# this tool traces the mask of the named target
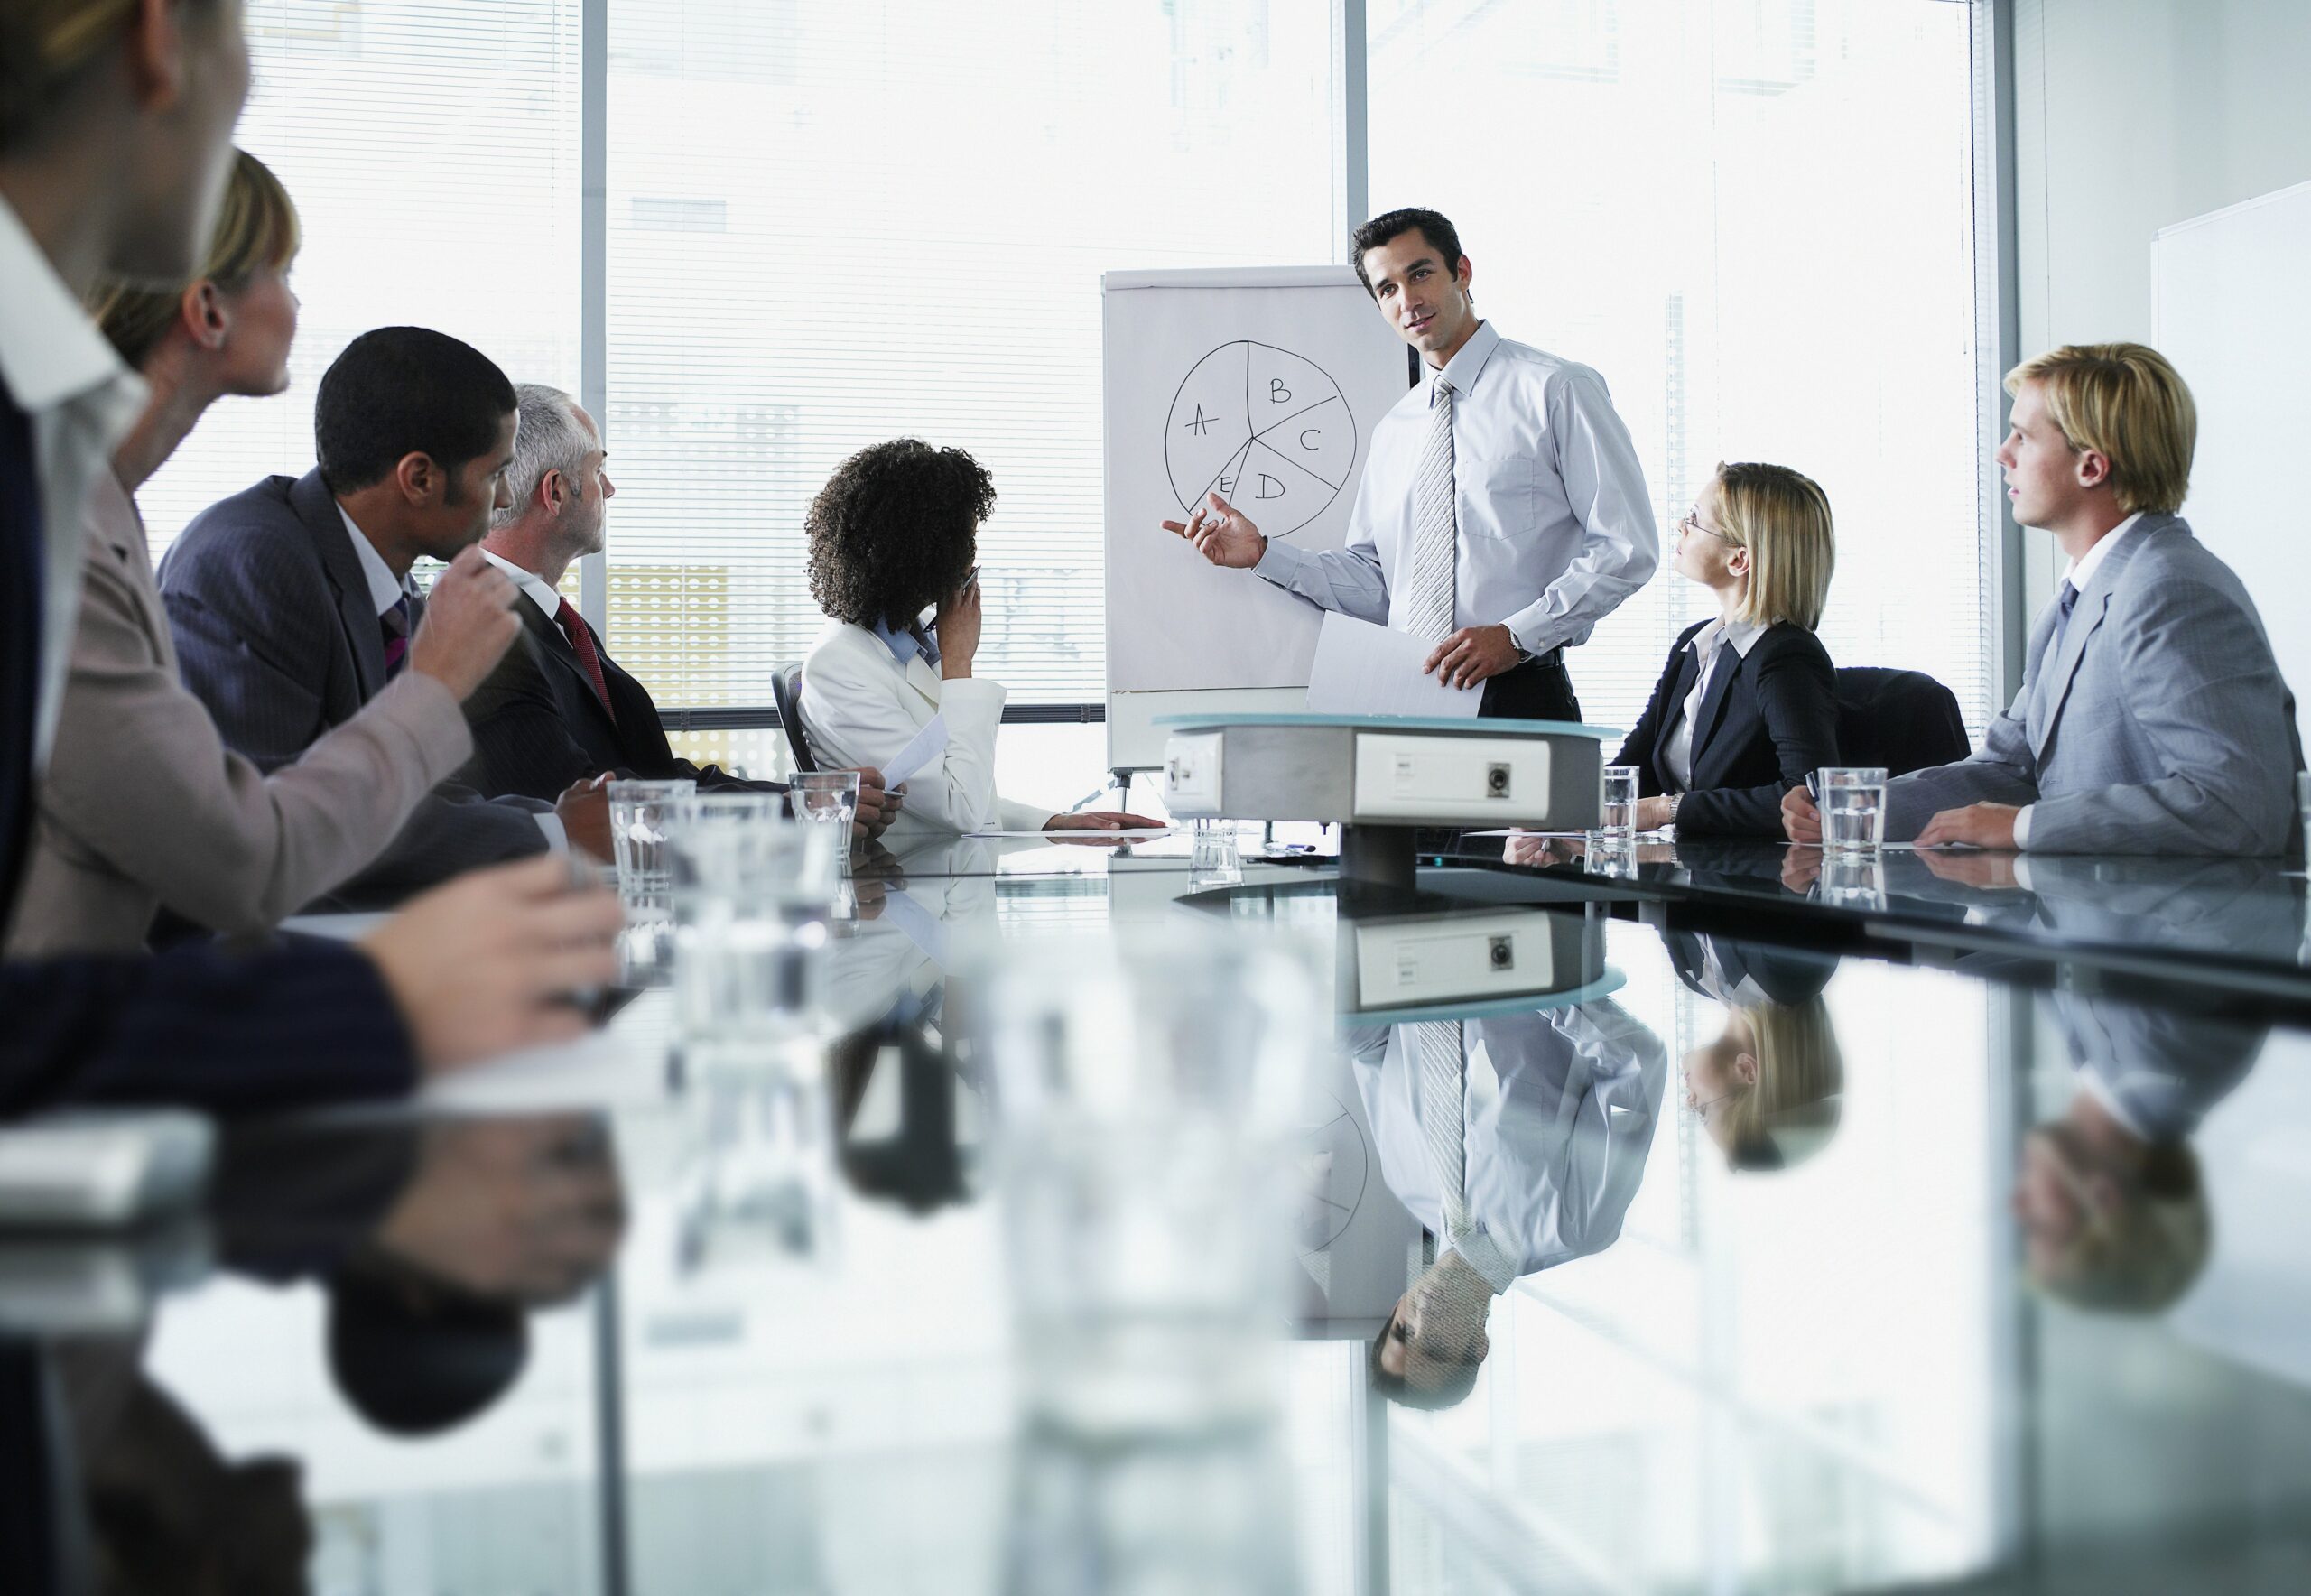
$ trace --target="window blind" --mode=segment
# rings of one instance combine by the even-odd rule
[[[1042,0],[990,9],[935,0],[617,0],[609,22],[607,443],[617,494],[609,515],[608,616],[610,646],[669,708],[767,705],[774,665],[804,656],[824,622],[806,587],[803,514],[831,469],[861,446],[905,434],[968,449],[991,471],[999,497],[979,541],[988,626],[978,664],[1019,703],[1095,701],[1104,693],[1099,279],[1107,269],[1334,260],[1332,7],[1323,0]]]
[[[1837,567],[1821,636],[1837,663],[1921,668],[1950,685],[1979,733],[1991,697],[1977,422],[1971,8],[1926,0],[1545,0],[1526,7],[1378,0],[1369,8],[1373,209],[1426,204],[1452,218],[1473,265],[1477,306],[1504,334],[1597,368],[1638,445],[1663,538],[1664,569],[1570,656],[1574,684],[1592,722],[1633,725],[1680,629],[1714,610],[1712,596],[1667,568],[1674,529],[1720,459],[1761,459],[1794,467],[1822,483],[1836,517]],[[1434,111],[1446,84],[1455,109],[1446,124]]]
[[[256,75],[236,140],[278,173],[300,210],[304,243],[290,280],[302,304],[286,394],[221,401],[139,496],[156,556],[198,511],[272,473],[300,475],[313,466],[312,400],[321,374],[355,335],[382,324],[422,324],[465,339],[493,357],[511,377],[576,388],[580,349],[579,0],[248,0],[246,21]]]

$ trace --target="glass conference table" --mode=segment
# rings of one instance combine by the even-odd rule
[[[1377,1393],[1367,1347],[1433,1247],[1440,1201],[1403,1075],[1416,1025],[1401,1013],[1344,1014],[1325,1041],[1327,1109],[1306,1117],[1269,1422],[1151,1438],[1071,1434],[1024,1420],[989,1147],[990,1092],[948,1034],[970,958],[1027,938],[1086,938],[1130,925],[1253,921],[1319,944],[1350,934],[1321,865],[1249,859],[1239,888],[1198,886],[1181,862],[1025,849],[862,878],[821,988],[837,1155],[820,1199],[791,1211],[730,1208],[722,1102],[677,1083],[668,992],[644,990],[583,1048],[464,1078],[413,1109],[237,1127],[202,1220],[130,1244],[0,1246],[0,1336],[55,1397],[37,1434],[58,1511],[121,1590],[653,1593],[1297,1590],[1350,1592],[2306,1590],[2311,1567],[2311,1039],[2260,1022],[2115,1000],[2102,985],[1808,951],[1639,918],[1627,883],[1551,865],[1437,873],[1424,883],[1548,917],[1598,961],[1573,992],[1470,1011],[1468,1191],[1522,1271],[1490,1309],[1489,1345],[1464,1401],[1424,1412]],[[1713,1082],[1767,1048],[1804,1088],[1755,1135],[1730,1129]],[[1694,859],[1641,864],[1648,893]]]
[[[1577,881],[1638,900],[1660,922],[1889,957],[2060,967],[2067,979],[2188,1006],[2223,1005],[2311,1023],[2311,936],[2307,936],[2305,873],[2266,859],[2195,859],[2009,854],[1977,850],[1889,848],[1866,861],[1828,859],[1819,848],[1771,843],[1645,839],[1615,846],[1581,837],[1472,833],[1439,838],[1428,858],[1504,873]]]

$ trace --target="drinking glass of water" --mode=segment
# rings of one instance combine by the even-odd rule
[[[1833,855],[1874,853],[1883,842],[1887,772],[1884,767],[1824,767],[1815,774],[1824,852]]]
[[[796,817],[828,827],[838,840],[838,850],[847,856],[859,792],[859,774],[854,770],[796,773],[789,781]]]
[[[679,1044],[686,1065],[708,1074],[723,1066],[751,1068],[777,1061],[784,1044],[810,1028],[815,1018],[819,973],[840,878],[834,828],[787,818],[776,794],[741,793],[695,797],[682,807],[667,828],[664,849],[672,883],[674,1004]]]
[[[661,895],[667,890],[668,879],[664,850],[665,824],[676,806],[694,797],[697,784],[692,780],[614,780],[608,786],[608,803],[619,890],[631,901]]]
[[[1635,817],[1638,791],[1639,768],[1633,765],[1602,766],[1600,834],[1609,840],[1633,838],[1636,832]]]

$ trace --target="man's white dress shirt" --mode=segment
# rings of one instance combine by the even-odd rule
[[[559,627],[562,595],[541,576],[524,568],[484,547],[482,552],[485,558],[506,575],[523,594]]]
[[[1414,1025],[1359,1031],[1354,1040],[1356,1078],[1386,1183],[1417,1221],[1465,1258],[1499,1294],[1516,1278],[1598,1251],[1616,1239],[1644,1169],[1666,1081],[1666,1048],[1656,1035],[1609,1000],[1577,1007],[1465,1022],[1464,1203],[1484,1244],[1472,1247],[1449,1234],[1444,1200],[1425,1134]]]
[[[1692,746],[1695,721],[1717,666],[1721,641],[1731,643],[1738,656],[1744,659],[1768,627],[1758,623],[1736,622],[1729,626],[1722,617],[1708,623],[1686,645],[1700,660],[1694,684],[1678,708],[1662,756],[1679,793],[1692,789]]]
[[[2082,595],[2096,569],[2124,537],[2132,532],[2142,517],[2139,511],[2121,521],[2072,563],[2064,580],[2066,584]],[[2017,849],[2027,849],[2033,805],[2022,807],[2015,817],[2014,843]],[[2065,636],[2065,626],[2056,626],[2048,642],[2046,658],[2039,662],[2041,676],[2049,668]]]
[[[367,535],[341,504],[337,506],[361,568],[374,608],[381,620],[405,594],[404,580],[397,578]],[[533,816],[552,850],[566,850],[568,844],[566,827],[555,812],[534,812]],[[498,561],[512,575],[519,570]],[[496,560],[486,550],[485,556]]]
[[[99,474],[110,470],[110,455],[141,414],[149,396],[145,384],[125,366],[5,200],[0,197],[0,379],[30,422],[43,520],[42,645],[35,701],[34,768],[45,767],[76,633],[86,508],[90,490]]]
[[[1454,627],[1506,623],[1519,649],[1535,655],[1586,641],[1595,625],[1650,578],[1658,563],[1657,526],[1637,454],[1600,376],[1592,369],[1508,339],[1484,321],[1440,374],[1455,390],[1452,427],[1457,529]],[[1346,548],[1312,552],[1271,537],[1257,573],[1317,605],[1377,624],[1403,626],[1417,539],[1415,487],[1440,373],[1432,372],[1378,422],[1353,505]]]

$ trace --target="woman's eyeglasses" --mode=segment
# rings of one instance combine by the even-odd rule
[[[1690,512],[1676,524],[1681,528],[1707,534],[1731,544],[1734,541],[1729,534],[1720,530],[1710,527],[1699,521],[1697,509]]]

